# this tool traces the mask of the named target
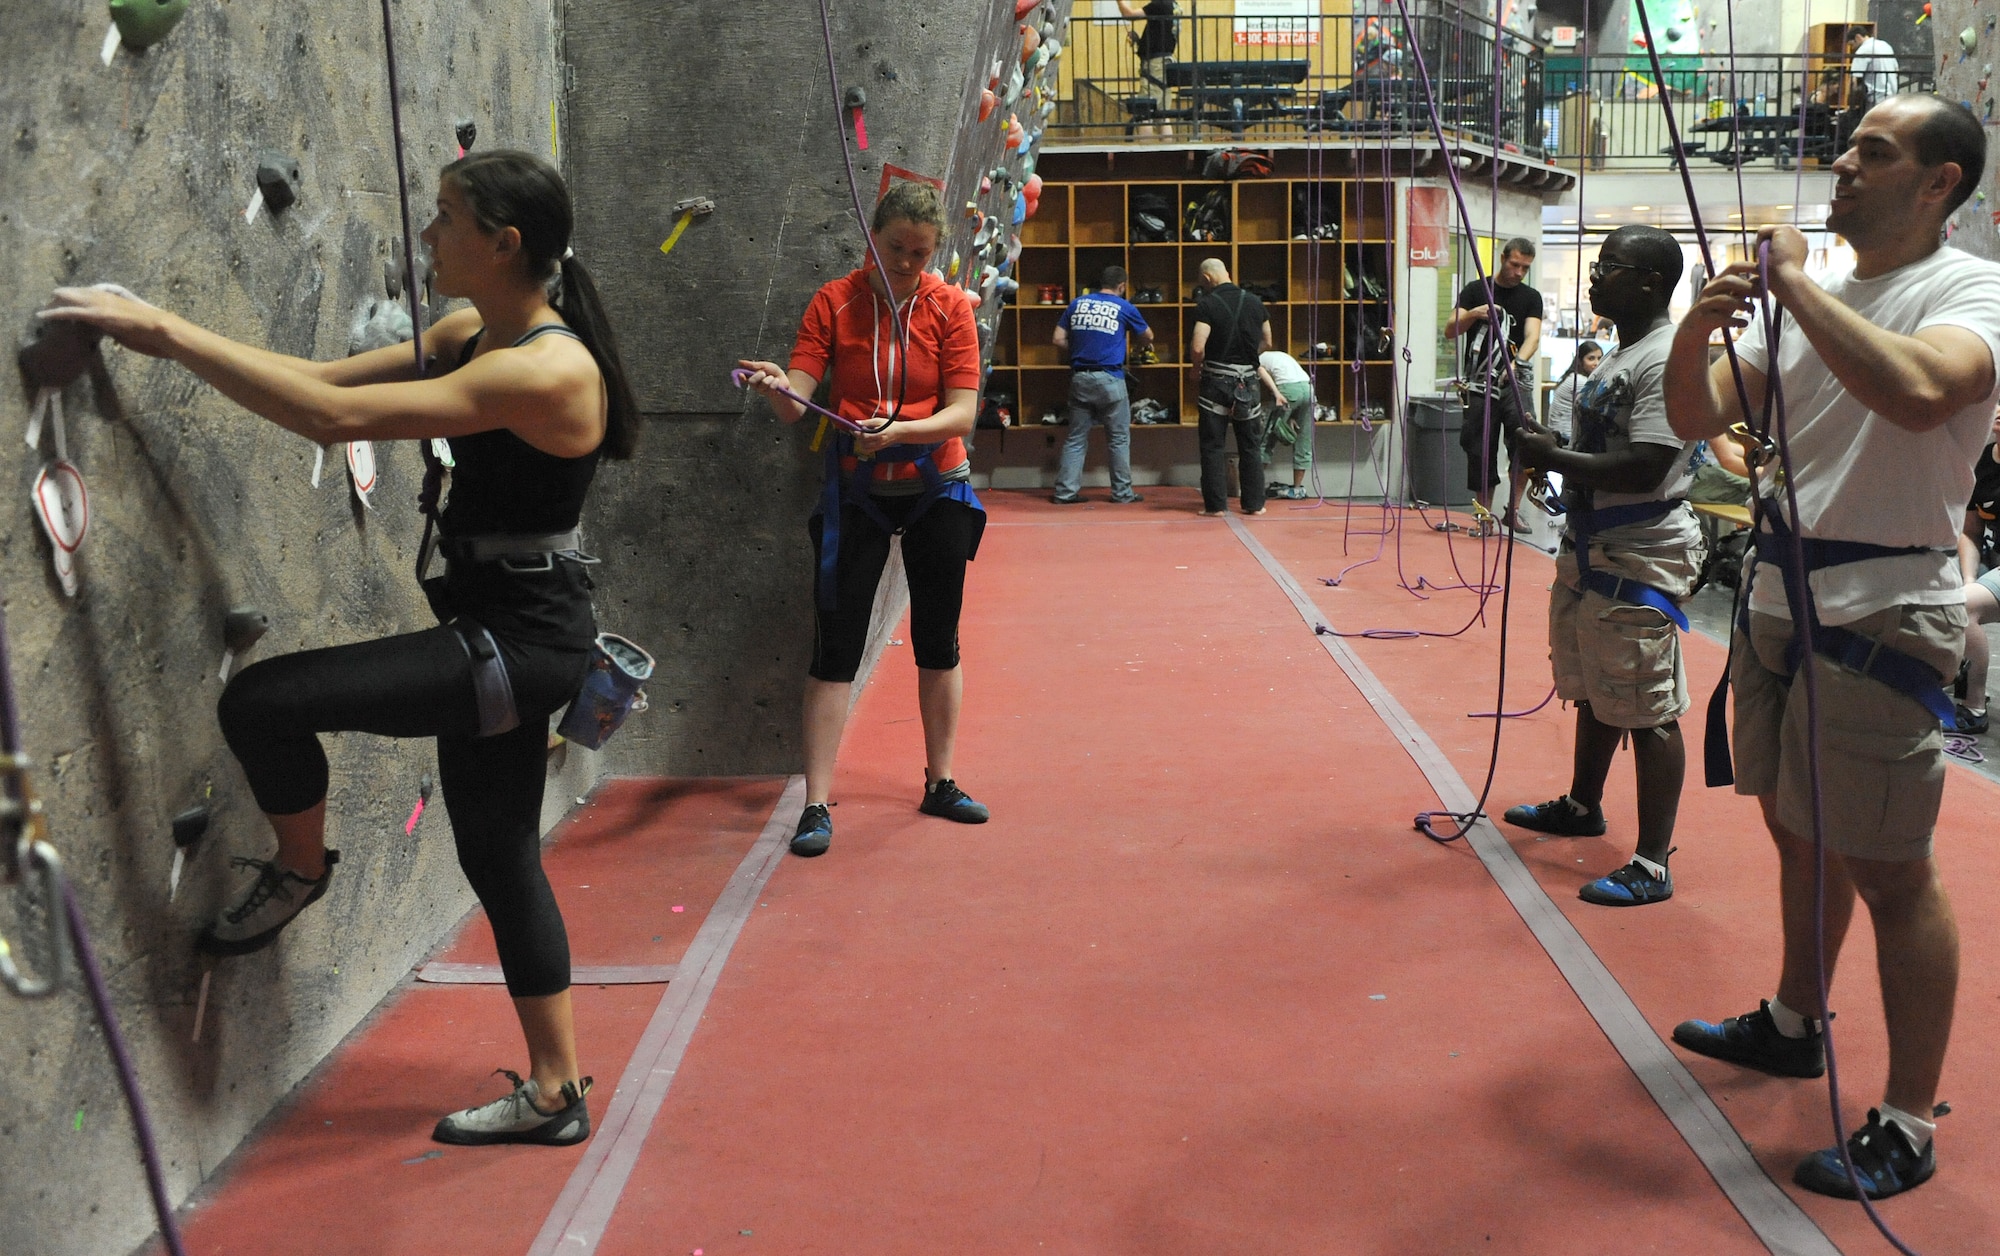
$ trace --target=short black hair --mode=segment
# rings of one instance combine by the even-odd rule
[[[1500,257],[1504,260],[1507,255],[1517,253],[1530,259],[1536,258],[1537,248],[1533,242],[1523,237],[1515,237],[1506,241],[1501,250]]]
[[[1959,165],[1963,174],[1944,210],[1947,216],[1956,211],[1974,192],[1980,184],[1986,162],[1987,142],[1984,128],[1973,112],[1962,104],[1933,96],[1907,94],[1889,98],[1893,100],[1911,99],[1926,102],[1928,115],[1919,125],[1915,133],[1915,156],[1922,166],[1933,168],[1949,162]]]
[[[1640,224],[1629,224],[1612,231],[1603,242],[1606,247],[1616,244],[1632,263],[1660,276],[1664,280],[1665,295],[1670,293],[1684,273],[1685,260],[1680,243],[1669,233],[1656,227]]]
[[[1098,288],[1103,291],[1112,290],[1128,281],[1127,271],[1120,265],[1110,265],[1105,267],[1101,273]]]

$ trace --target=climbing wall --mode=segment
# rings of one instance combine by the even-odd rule
[[[365,507],[350,486],[343,449],[332,450],[314,487],[315,447],[235,408],[180,368],[111,347],[59,391],[66,459],[88,490],[89,523],[66,591],[29,498],[37,478],[59,462],[53,416],[46,411],[35,449],[24,441],[36,393],[12,370],[0,387],[0,579],[37,781],[99,947],[165,1143],[171,1190],[184,1197],[470,904],[439,809],[403,834],[432,752],[368,738],[333,738],[332,843],[347,855],[328,897],[272,950],[216,969],[199,1042],[192,1041],[200,972],[189,946],[197,925],[216,910],[229,856],[267,854],[270,841],[219,735],[214,714],[227,610],[256,607],[271,625],[248,659],[430,624],[412,580],[419,461],[413,448],[376,446],[377,483]],[[10,7],[9,37],[0,44],[0,110],[8,150],[0,188],[0,327],[14,340],[54,285],[112,280],[223,333],[298,355],[341,356],[368,301],[387,297],[383,265],[400,236],[378,3],[367,0],[292,5],[190,0],[183,19],[142,51],[114,36],[105,0],[38,0]],[[0,1125],[0,1253],[124,1253],[152,1227],[139,1165],[104,1044],[78,992],[41,1003],[0,998],[0,1036],[9,1070]],[[395,8],[416,206],[424,212],[462,120],[476,123],[476,143],[551,151],[557,25],[547,0],[398,1]],[[208,829],[169,902],[170,818],[199,805],[209,811]],[[251,204],[267,159],[296,200],[286,208]],[[12,894],[0,894],[0,933],[22,937]],[[552,790],[573,799],[576,782],[559,777]]]
[[[1989,147],[1987,166],[1978,191],[1956,214],[1950,229],[1950,243],[1978,256],[2000,260],[2000,172],[1995,169],[2000,157],[2000,108],[1995,99],[2000,83],[1994,72],[2000,64],[2000,3],[1995,0],[1935,0],[1930,18],[1919,28],[1931,31],[1939,96],[1967,104],[1984,123]]]
[[[787,428],[728,381],[738,358],[786,360],[800,315],[817,287],[859,265],[865,247],[851,204],[840,143],[849,141],[864,210],[871,212],[885,176],[941,180],[954,227],[940,250],[940,265],[983,300],[977,312],[989,343],[1019,218],[1035,203],[1032,167],[1063,42],[1067,0],[1019,6],[1012,0],[950,0],[914,8],[877,2],[832,5],[834,61],[843,100],[859,88],[863,151],[852,106],[835,106],[817,5],[755,0],[726,5],[662,6],[650,0],[597,0],[568,9],[564,44],[574,72],[569,171],[584,197],[576,251],[599,273],[649,422],[633,472],[595,496],[590,533],[615,556],[603,575],[605,618],[653,646],[661,667],[650,688],[654,709],[608,749],[615,771],[743,773],[797,770],[797,704],[810,653],[812,606],[806,521],[816,502],[821,470],[810,423]],[[967,605],[977,615],[980,595],[975,565]],[[714,209],[680,222],[699,199]],[[921,764],[911,764],[912,793],[921,787]]]

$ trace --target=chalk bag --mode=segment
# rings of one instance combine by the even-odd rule
[[[604,633],[597,636],[589,672],[557,729],[568,740],[594,750],[600,748],[632,713],[649,709],[642,685],[651,677],[656,663],[650,654],[633,642],[616,634]]]

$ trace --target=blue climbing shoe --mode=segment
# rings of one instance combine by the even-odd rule
[[[919,809],[924,814],[946,818],[959,822],[973,824],[986,822],[990,816],[989,809],[966,795],[950,778],[927,783]]]
[[[1505,822],[1528,830],[1560,836],[1600,836],[1606,832],[1606,823],[1600,806],[1592,806],[1579,813],[1567,794],[1559,798],[1537,805],[1523,805],[1510,808],[1502,816]]]
[[[829,848],[833,831],[828,804],[816,803],[804,807],[789,848],[793,854],[803,857],[815,857],[824,854]]]
[[[1673,896],[1671,875],[1657,876],[1635,860],[1613,873],[1582,886],[1579,891],[1579,898],[1592,904],[1617,907],[1640,906],[1665,901]]]
[[[1672,1035],[1674,1042],[1690,1051],[1781,1077],[1818,1078],[1825,1073],[1825,1058],[1822,1034],[1815,1029],[1803,1038],[1789,1038],[1779,1032],[1771,1016],[1767,999],[1755,1011],[1714,1023],[1691,1019],[1676,1026]]]
[[[1864,1190],[1870,1200],[1887,1198],[1921,1185],[1935,1174],[1934,1140],[1919,1154],[1900,1127],[1881,1118],[1878,1110],[1870,1109],[1865,1124],[1847,1142],[1847,1155]],[[1842,1163],[1838,1148],[1824,1148],[1800,1162],[1794,1174],[1795,1184],[1817,1193],[1845,1199],[1858,1198],[1853,1184]]]

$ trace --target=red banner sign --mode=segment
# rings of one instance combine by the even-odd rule
[[[1411,186],[1408,190],[1408,260],[1411,267],[1445,268],[1447,259],[1447,235],[1448,189],[1440,187]]]

